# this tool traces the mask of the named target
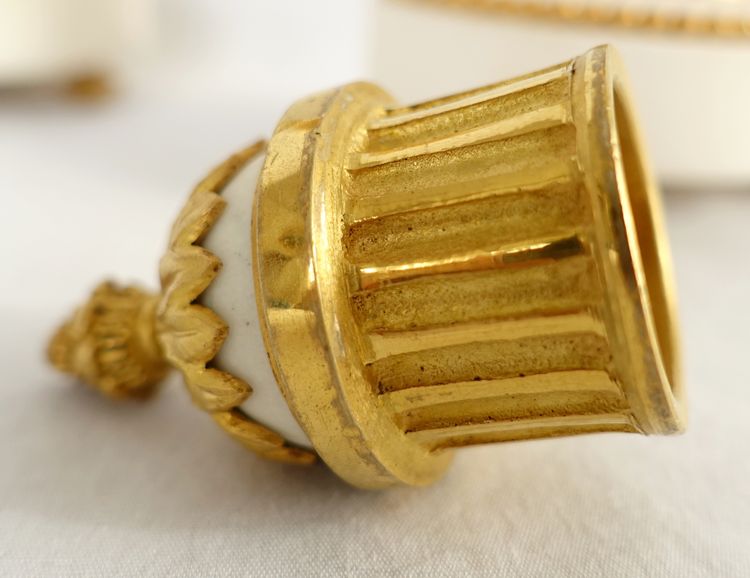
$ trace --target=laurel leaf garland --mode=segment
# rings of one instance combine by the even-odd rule
[[[266,147],[263,141],[256,143],[233,156],[213,170],[194,190],[172,228],[168,249],[160,263],[162,295],[157,311],[157,333],[165,358],[181,371],[194,402],[212,415],[215,421],[235,439],[262,457],[279,461],[304,464],[312,463],[316,459],[313,453],[287,445],[282,436],[249,418],[238,408],[252,393],[251,386],[235,376],[210,365],[228,335],[229,328],[223,319],[210,309],[195,302],[220,272],[222,264],[218,257],[197,244],[220,217],[226,204],[219,193],[239,169]]]

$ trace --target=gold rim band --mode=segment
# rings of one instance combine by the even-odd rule
[[[452,448],[476,443],[604,431],[671,433],[683,429],[683,414],[670,272],[657,192],[644,160],[621,65],[611,49],[602,46],[568,63],[491,86],[402,109],[375,85],[353,84],[300,101],[285,114],[271,139],[258,190],[253,225],[255,276],[261,322],[276,377],[292,410],[322,458],[343,478],[360,487],[384,487],[395,483],[428,484],[448,466]]]

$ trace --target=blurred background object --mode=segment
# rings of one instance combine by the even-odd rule
[[[156,34],[156,0],[0,0],[0,88],[25,88],[45,86],[66,85],[78,93],[87,94],[102,88],[109,77],[118,73],[151,45]]]
[[[46,90],[0,90],[0,190],[3,197],[12,197],[17,210],[10,236],[23,233],[28,243],[23,258],[16,253],[9,275],[24,286],[24,303],[37,314],[48,307],[51,316],[62,309],[51,305],[56,298],[70,304],[79,301],[80,290],[107,272],[157,283],[155,264],[165,245],[164,215],[176,215],[199,175],[232,151],[269,134],[288,105],[299,96],[367,75],[367,37],[363,32],[370,4],[340,0],[246,2],[239,0],[148,0],[157,33],[151,38],[135,38],[115,76],[117,91],[95,106],[85,106]],[[41,270],[54,278],[74,276],[79,281],[57,286],[51,299],[49,287],[32,281]],[[140,226],[138,235],[128,235],[126,243],[116,242],[118,228],[136,219]],[[137,6],[146,0],[112,0],[114,5]],[[61,219],[75,221],[75,227],[60,235]],[[63,4],[68,0],[49,0],[49,4]],[[51,251],[61,251],[58,258],[51,258]],[[140,53],[136,47],[149,45]],[[104,4],[111,0],[90,0]]]
[[[376,40],[372,49],[375,77],[403,100],[425,99],[542,67],[552,54],[561,59],[606,42],[619,48],[630,74],[636,101],[657,172],[665,183],[682,187],[708,185],[750,187],[750,74],[750,3],[715,0],[537,0],[380,0],[377,5]]]

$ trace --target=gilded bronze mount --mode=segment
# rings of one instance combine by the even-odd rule
[[[657,190],[644,159],[622,68],[613,50],[601,46],[569,62],[502,83],[403,108],[378,87],[360,82],[300,100],[285,113],[269,143],[256,192],[251,238],[258,310],[273,371],[286,401],[320,457],[342,478],[359,487],[378,488],[400,483],[423,485],[438,479],[450,462],[453,448],[473,444],[595,432],[674,433],[685,427],[671,276]],[[162,356],[182,370],[195,401],[244,444],[270,458],[307,463],[315,456],[290,444],[237,409],[252,387],[210,364],[231,325],[200,304],[199,295],[220,272],[221,262],[200,247],[201,236],[221,214],[221,191],[238,167],[263,149],[261,143],[230,159],[199,186],[174,227],[169,251],[162,261],[162,294],[151,323]],[[86,366],[58,365],[96,383]]]

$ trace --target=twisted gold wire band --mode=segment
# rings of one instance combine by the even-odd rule
[[[605,6],[566,1],[542,2],[531,0],[416,0],[422,3],[508,14],[552,21],[613,27],[636,30],[727,38],[745,38],[750,36],[750,17],[724,17],[692,13],[672,13],[658,9],[632,8],[620,5]]]

